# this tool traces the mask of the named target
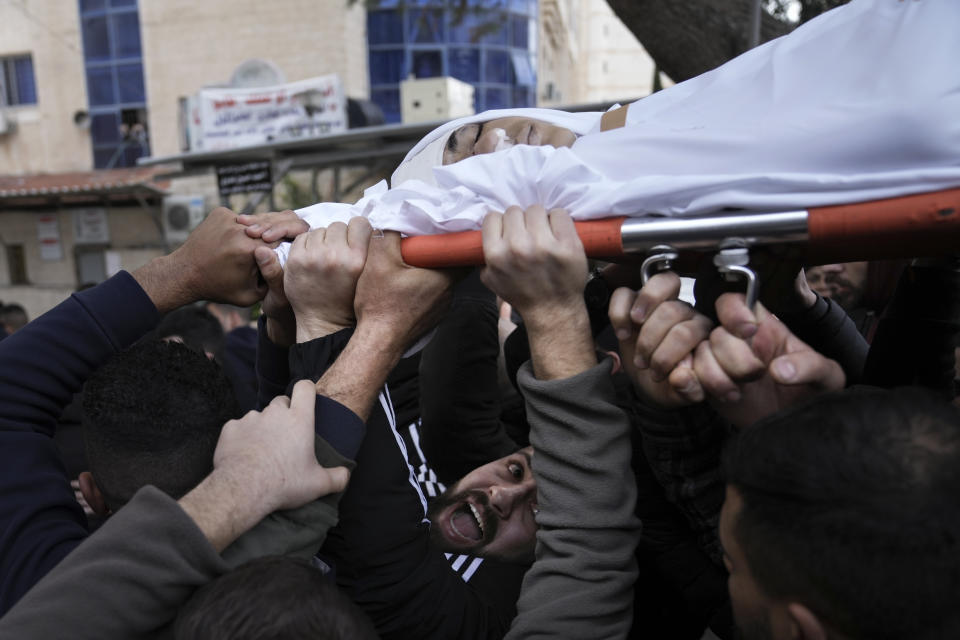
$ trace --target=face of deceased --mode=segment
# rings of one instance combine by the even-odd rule
[[[443,165],[451,164],[475,155],[489,153],[501,148],[520,144],[538,146],[570,147],[575,141],[577,136],[570,130],[541,121],[523,117],[514,116],[496,119],[481,123],[475,123],[462,126],[450,136],[443,157]]]
[[[534,516],[537,505],[536,485],[531,468],[533,448],[527,447],[508,456],[474,469],[430,504],[431,536],[434,544],[445,551],[456,553],[470,553],[515,562],[532,562],[537,526]]]

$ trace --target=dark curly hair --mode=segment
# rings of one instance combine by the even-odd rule
[[[130,500],[139,488],[150,483],[177,500],[199,483],[212,469],[213,455],[222,425],[237,415],[236,402],[229,382],[217,364],[198,351],[179,343],[153,340],[140,343],[115,356],[88,380],[84,389],[84,438],[89,468],[110,508],[115,510]]]

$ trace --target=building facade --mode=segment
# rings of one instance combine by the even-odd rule
[[[407,78],[453,77],[474,86],[474,108],[476,112],[493,109],[536,106],[536,80],[537,0],[514,0],[495,2],[488,0],[470,0],[465,4],[440,0],[432,2],[399,3],[395,0],[383,0],[369,10],[367,16],[367,35],[372,100],[382,108],[388,122],[399,122],[401,118],[400,99],[400,82]]]
[[[161,191],[152,177],[134,170],[138,157],[175,155],[183,150],[180,100],[206,87],[235,85],[249,69],[268,68],[281,83],[337,73],[348,97],[373,100],[382,107],[389,122],[399,121],[399,81],[408,77],[452,76],[473,85],[476,111],[513,106],[553,106],[638,97],[649,92],[654,68],[642,48],[610,11],[605,0],[472,0],[462,13],[459,0],[381,0],[377,3],[341,0],[93,0],[15,0],[0,3],[0,183],[0,300],[22,302],[34,316],[80,284],[108,276],[118,268],[132,269],[171,246],[162,223],[164,193],[200,196],[209,209],[219,201],[215,176],[207,174],[164,182]],[[107,227],[104,242],[78,242],[72,231],[78,213],[92,208]],[[352,191],[334,183],[325,193],[355,193],[366,185],[354,183]],[[324,185],[329,177],[306,174],[305,184]],[[127,171],[101,180],[96,171]],[[49,250],[54,235],[59,251]]]
[[[634,36],[612,11],[605,0],[540,0],[539,13],[540,17],[538,59],[538,105],[548,107],[630,100],[645,96],[653,91],[655,64]],[[661,82],[669,83],[668,79],[661,77]]]

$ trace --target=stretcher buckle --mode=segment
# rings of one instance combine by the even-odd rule
[[[746,278],[746,304],[752,310],[755,306],[759,294],[758,278],[755,272],[748,267],[749,261],[749,252],[746,241],[739,238],[730,238],[721,242],[719,251],[714,257],[713,261],[714,265],[727,281],[731,282],[742,278]]]

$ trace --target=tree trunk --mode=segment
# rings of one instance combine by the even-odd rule
[[[748,47],[751,0],[608,0],[609,5],[621,20],[636,36],[661,70],[677,83],[710,70],[745,51]],[[761,17],[760,34],[761,43],[788,33],[792,26],[763,12]]]

